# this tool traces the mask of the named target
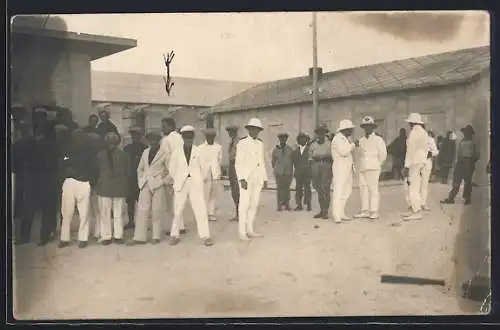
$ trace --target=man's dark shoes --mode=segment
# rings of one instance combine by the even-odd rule
[[[86,241],[80,241],[78,245],[78,248],[82,249],[87,247],[88,246],[88,242]]]
[[[297,207],[293,210],[298,211],[302,211],[303,209],[302,205],[297,205]]]
[[[70,244],[69,242],[61,241],[60,243],[59,241],[58,247],[60,248],[64,248],[69,246]]]
[[[317,219],[322,218],[323,214],[323,212],[319,212],[318,214],[314,215],[314,219],[315,218]]]
[[[452,200],[448,198],[446,199],[445,199],[439,202],[442,204],[454,204],[454,200]]]

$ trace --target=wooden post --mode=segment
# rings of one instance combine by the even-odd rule
[[[318,78],[317,65],[317,27],[316,12],[312,12],[312,16],[313,44],[313,101],[313,108],[316,128],[320,123],[319,117],[318,96],[318,89],[317,82]]]

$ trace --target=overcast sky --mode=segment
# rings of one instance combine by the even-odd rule
[[[250,13],[204,14],[136,14],[58,15],[64,18],[70,31],[133,38],[137,39],[138,47],[92,62],[92,68],[96,70],[157,74],[162,74],[163,66],[162,54],[171,50],[176,54],[172,66],[172,75],[176,76],[252,82],[260,82],[304,75],[312,64],[312,42],[311,13]],[[451,17],[449,13],[438,14],[368,15],[347,13],[325,13],[318,13],[318,64],[326,71],[364,65],[422,55],[485,45],[489,44],[489,15],[484,12],[459,12]]]

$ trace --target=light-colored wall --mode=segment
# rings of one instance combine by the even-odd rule
[[[320,102],[319,106],[320,122],[326,123],[331,131],[335,131],[341,119],[351,119],[358,127],[355,131],[355,136],[361,136],[363,133],[359,126],[362,117],[368,115],[381,122],[378,130],[388,145],[398,134],[400,128],[408,128],[405,118],[412,112],[418,112],[424,115],[428,121],[427,128],[434,131],[436,135],[443,135],[449,130],[454,130],[458,132],[461,127],[473,122],[477,107],[489,107],[489,103],[483,100],[489,99],[489,78],[485,77],[477,82],[416,90],[402,91],[391,93],[354,98],[332,100]],[[276,142],[277,125],[281,124],[280,129],[287,131],[290,135],[289,143],[295,147],[295,138],[300,130],[312,134],[314,127],[311,104],[303,104],[236,112],[218,113],[216,119],[220,139],[226,151],[229,143],[225,128],[228,124],[236,124],[240,126],[240,135],[244,137],[246,133],[243,127],[250,118],[256,116],[262,120],[266,130],[261,134],[269,154]],[[390,171],[391,165],[390,156],[383,168]],[[223,164],[227,163],[227,152],[225,152]],[[484,121],[480,125],[485,126]]]

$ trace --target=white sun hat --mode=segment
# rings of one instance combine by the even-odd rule
[[[374,117],[368,116],[366,116],[362,118],[362,122],[360,126],[362,127],[366,125],[372,125],[376,126],[376,124],[373,118]]]
[[[346,129],[351,129],[355,128],[355,127],[351,120],[347,119],[343,120],[341,120],[337,129],[337,132],[339,132]]]
[[[421,114],[419,113],[411,113],[405,121],[409,123],[420,124],[424,124],[424,121]]]
[[[245,127],[256,127],[261,129],[262,131],[263,127],[262,122],[257,118],[251,118],[248,123]]]
[[[187,125],[183,126],[180,130],[180,133],[193,132],[195,131],[195,128],[193,126],[189,125]]]

